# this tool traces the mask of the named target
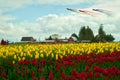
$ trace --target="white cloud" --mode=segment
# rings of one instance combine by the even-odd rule
[[[15,17],[7,15],[0,15],[0,23],[8,21],[15,20]]]
[[[114,16],[101,15],[103,16],[95,17],[87,15],[78,14],[64,15],[57,15],[53,14],[55,15],[50,14],[50,15],[45,16],[37,19],[37,20],[42,27],[45,27],[41,29],[44,29],[42,30],[50,33],[53,32],[57,32],[63,34],[61,35],[69,34],[69,36],[74,32],[76,32],[78,34],[79,31],[81,26],[89,26],[94,32],[94,34],[97,34],[99,26],[101,25],[99,24],[103,24],[104,26],[104,31],[108,34],[114,34],[114,35],[116,38],[118,40],[120,36],[119,37],[120,31],[119,33],[120,28],[119,25],[120,25],[119,23],[120,17],[116,16],[112,17]]]
[[[99,17],[95,17],[88,15],[76,14],[62,15],[51,14],[38,18],[36,22],[32,23],[25,21],[26,22],[12,23],[4,23],[0,24],[0,26],[3,26],[1,27],[0,28],[0,34],[4,36],[8,36],[5,38],[13,39],[15,40],[16,38],[19,42],[22,36],[34,36],[38,41],[39,37],[40,39],[44,39],[45,38],[50,36],[48,35],[55,34],[53,33],[59,34],[63,37],[69,37],[72,33],[76,32],[74,33],[78,34],[81,27],[84,26],[89,26],[93,31],[95,35],[97,34],[99,26],[101,25],[99,24],[104,24],[104,30],[107,34],[111,34],[110,33],[114,35],[117,40],[119,39],[119,34],[120,34],[119,30],[120,30],[119,24],[118,21],[119,23],[119,18],[113,17],[109,17],[104,15],[104,16]]]

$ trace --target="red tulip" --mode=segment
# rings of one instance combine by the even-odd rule
[[[51,65],[53,62],[51,58],[49,62]]]
[[[23,64],[23,60],[21,60],[19,61],[18,62],[19,65]]]
[[[6,72],[2,72],[1,75],[2,77],[6,77],[7,76]]]
[[[40,77],[40,80],[45,80],[45,77],[41,76],[43,77]]]
[[[99,78],[100,77],[100,73],[98,72],[95,73],[95,78]]]
[[[33,78],[35,76],[35,72],[32,72],[31,75]]]
[[[51,69],[48,76],[49,79],[52,79],[53,77],[53,73]]]
[[[23,61],[25,65],[26,65],[30,64],[30,60],[25,60]]]
[[[35,65],[33,66],[38,65],[38,63],[36,59],[33,59],[32,61],[32,65]]]
[[[117,74],[120,75],[120,70],[119,71],[118,69]]]
[[[70,78],[70,80],[75,80],[75,77],[71,75]]]
[[[40,68],[38,68],[38,72],[42,72],[40,73],[44,72],[44,70]]]
[[[61,72],[62,78],[65,78],[63,79],[68,80],[68,78],[62,70]]]
[[[22,73],[21,76],[24,77],[24,73]]]
[[[63,80],[62,76],[61,78],[60,76],[59,80]]]
[[[28,72],[30,71],[26,70],[26,74],[30,73]]]
[[[103,80],[108,80],[105,78],[103,78]]]
[[[72,75],[76,76],[77,74],[77,72],[74,68],[72,71]]]
[[[8,61],[7,64],[10,65],[10,61]]]
[[[86,73],[87,72],[88,72],[89,67],[87,65],[85,68]]]
[[[33,77],[32,80],[37,80],[37,78],[35,77]]]
[[[102,70],[102,74],[104,75],[108,75],[108,70],[106,69],[105,68],[103,72]]]
[[[89,77],[92,78],[93,76],[93,71],[91,69],[89,72]]]
[[[20,70],[17,70],[17,74],[21,75],[20,74]]]
[[[44,59],[40,61],[41,65],[44,66],[46,62],[46,59]]]

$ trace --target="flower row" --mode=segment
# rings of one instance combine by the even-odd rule
[[[36,59],[27,59],[18,61],[15,63],[12,62],[12,60],[9,60],[5,63],[1,63],[0,70],[0,76],[1,80],[7,79],[10,80],[26,80],[24,79],[31,80],[98,80],[113,80],[111,79],[119,80],[120,78],[120,51],[115,51],[110,53],[94,54],[96,53],[86,54],[86,53],[82,55],[72,55],[64,56],[61,58],[57,57],[59,58],[57,60],[50,58],[52,59],[40,59],[42,60]]]

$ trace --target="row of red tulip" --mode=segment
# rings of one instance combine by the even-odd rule
[[[12,61],[9,60],[7,63],[1,63],[0,70],[0,76],[1,80],[7,79],[8,80],[15,79],[22,80],[26,79],[41,80],[76,80],[84,80],[88,79],[92,80],[97,79],[104,79],[102,80],[110,79],[108,80],[115,78],[119,80],[120,76],[120,66],[119,68],[120,62],[120,51],[116,52],[113,52],[108,54],[104,53],[96,55],[97,54],[92,53],[88,55],[89,54],[78,55],[74,55],[64,56],[63,58],[59,58],[58,60],[51,59],[47,59],[37,60],[36,59],[30,60],[21,60],[16,63],[13,64]],[[17,77],[14,77],[15,76]]]

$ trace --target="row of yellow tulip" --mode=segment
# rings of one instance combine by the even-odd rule
[[[27,58],[28,57],[33,59],[33,58],[37,59],[40,58],[44,58],[49,56],[53,58],[58,59],[58,57],[66,56],[71,54],[74,55],[81,55],[85,53],[89,54],[92,53],[98,54],[102,53],[106,52],[104,53],[109,53],[115,51],[120,51],[120,43],[81,43],[77,44],[26,44],[14,45],[0,46],[0,58],[5,58],[5,59],[9,57],[13,57],[14,60],[18,60],[18,61],[22,59],[23,60]]]

